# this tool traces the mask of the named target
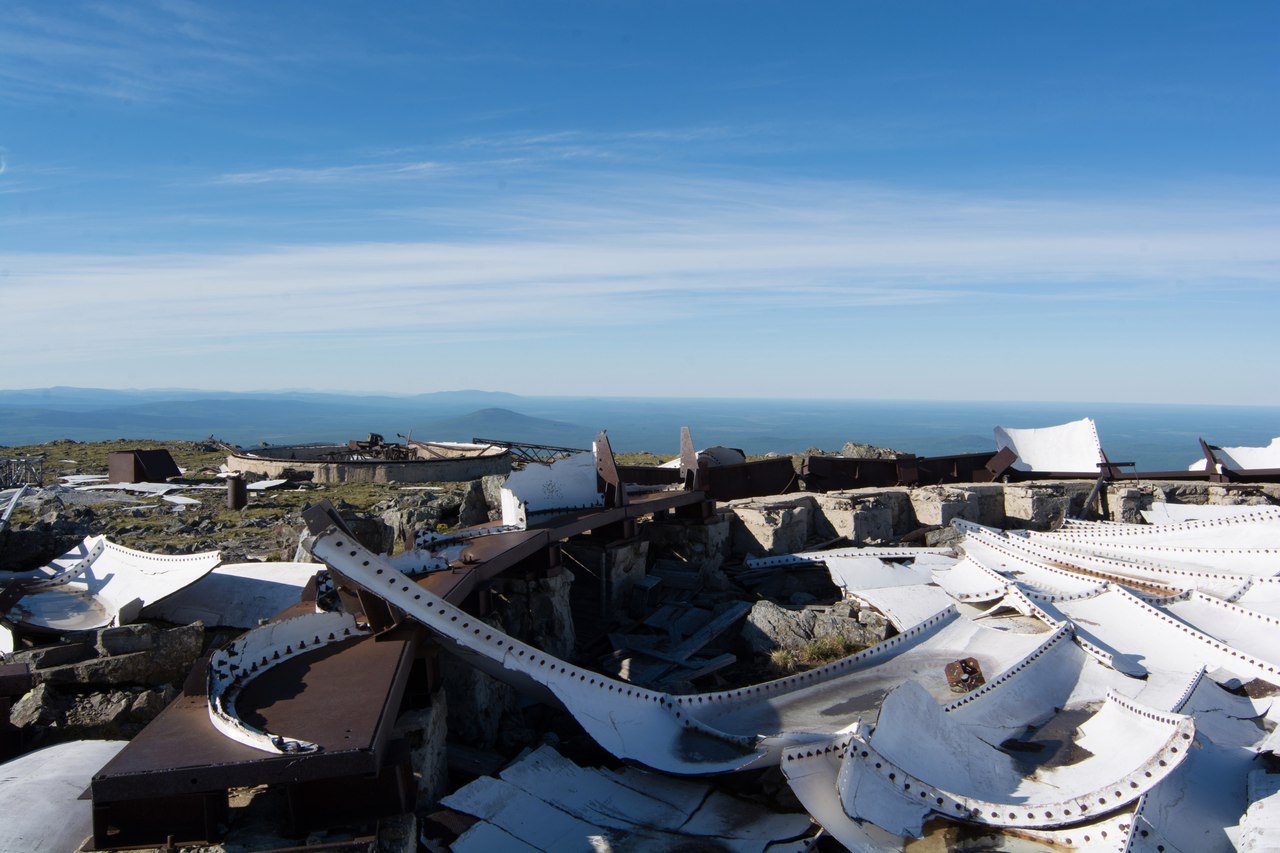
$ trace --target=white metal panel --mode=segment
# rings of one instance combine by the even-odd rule
[[[708,784],[666,779],[657,775],[634,771],[626,781],[612,771],[580,767],[544,744],[502,771],[500,780],[482,778],[445,798],[442,804],[493,823],[531,845],[548,851],[592,849],[596,837],[606,846],[594,849],[668,849],[687,845],[739,851],[764,851],[772,844],[810,834],[812,827],[808,814],[780,814],[712,790]]]
[[[1076,626],[1077,633],[1107,651],[1146,671],[1183,672],[1192,673],[1202,666],[1225,669],[1246,681],[1256,677],[1280,684],[1280,669],[1266,661],[1236,649],[1187,625],[1118,587],[1111,587],[1096,596],[1062,601],[1043,606],[1052,614],[1055,609]]]
[[[1139,813],[1140,823],[1156,839],[1173,841],[1181,850],[1211,853],[1231,851],[1236,849],[1227,830],[1238,822],[1246,804],[1247,774],[1256,761],[1252,750],[1241,745],[1257,738],[1263,732],[1253,721],[1232,715],[1241,713],[1229,696],[1210,680],[1202,678],[1180,709],[1195,718],[1197,730],[1195,743],[1186,760],[1169,778],[1146,795]],[[1156,849],[1155,845],[1144,845],[1141,849]]]
[[[1049,596],[1072,596],[1097,591],[1105,581],[1065,570],[1059,565],[1051,564],[1024,548],[1017,548],[1021,543],[1014,537],[1008,537],[988,530],[966,525],[961,528],[966,534],[960,545],[967,558],[986,569],[1004,576],[1028,589]]]
[[[994,430],[997,449],[1011,448],[1018,456],[1012,467],[1022,471],[1089,473],[1099,473],[1098,464],[1104,461],[1094,421],[1088,417],[1080,420],[1050,427],[1017,429],[996,426]]]
[[[1261,853],[1280,849],[1280,775],[1259,769],[1250,772],[1247,786],[1249,806],[1240,824],[1239,849],[1242,853]]]
[[[945,590],[955,599],[962,602],[976,602],[996,600],[1003,597],[1010,580],[967,556],[946,569],[936,569],[931,573],[932,581]]]
[[[840,677],[822,679],[805,673],[783,680],[787,689],[778,688],[782,681],[713,695],[715,703],[694,702],[693,713],[708,723],[730,731],[809,731],[833,734],[858,721],[875,721],[883,698],[902,681],[912,679],[923,685],[940,704],[956,698],[945,676],[945,665],[963,657],[975,657],[987,678],[992,680],[1030,655],[1053,635],[1048,629],[1038,634],[1024,634],[998,630],[980,623],[939,614],[918,627],[824,669],[843,668]]]
[[[923,584],[931,581],[931,572],[923,566],[903,565],[873,557],[830,557],[823,561],[831,576],[833,582],[847,594],[855,593],[862,589]]]
[[[1280,468],[1280,437],[1272,439],[1269,445],[1261,447],[1253,447],[1247,446],[1214,448],[1214,453],[1221,463],[1234,470],[1269,469]],[[1207,466],[1207,459],[1200,458],[1187,467],[1189,471],[1204,471]]]
[[[132,622],[146,605],[160,601],[209,573],[221,560],[219,552],[179,555],[162,555],[132,550],[108,541],[103,537],[89,537],[74,549],[54,560],[43,572],[57,587],[23,596],[6,616],[14,623],[56,631],[87,630]]]
[[[1228,600],[1248,609],[1275,617],[1280,617],[1280,578],[1252,578],[1247,586]]]
[[[893,560],[923,557],[948,557],[954,554],[951,548],[931,547],[898,547],[856,547],[804,552],[783,555],[767,556],[748,555],[743,562],[749,568],[786,566],[791,565],[821,563],[831,558],[847,557],[851,558],[870,557]]]
[[[1089,543],[1158,546],[1174,546],[1192,548],[1225,548],[1256,549],[1275,548],[1280,540],[1280,507],[1253,507],[1247,512],[1225,518],[1195,520],[1166,525],[1120,524],[1080,529],[1072,527],[1049,533],[1027,534],[1063,547],[1070,543]]]
[[[534,514],[603,506],[603,495],[598,488],[595,452],[574,455],[547,465],[536,463],[509,474],[501,491],[503,524],[524,527]]]
[[[1194,591],[1182,598],[1163,603],[1160,607],[1194,628],[1240,651],[1267,662],[1280,670],[1280,618],[1259,613]]]
[[[923,688],[908,681],[886,697],[880,721],[868,740],[850,744],[840,779],[842,800],[849,814],[865,814],[864,808],[884,809],[882,794],[865,795],[867,777],[878,776],[903,800],[948,815],[1000,826],[1058,826],[1078,822],[1083,815],[1102,814],[1131,802],[1155,786],[1185,758],[1195,730],[1191,718],[1147,708],[1112,693],[1099,711],[1078,728],[1075,742],[1092,755],[1076,762],[1041,767],[1027,775],[1003,752],[975,737],[957,720],[944,712]],[[920,823],[901,822],[891,826],[871,818],[888,831],[918,836]]]
[[[207,673],[208,710],[211,723],[221,733],[238,742],[266,752],[281,754],[312,752],[320,749],[316,744],[291,737],[284,733],[271,733],[257,728],[240,719],[236,707],[238,696],[250,682],[278,664],[303,654],[357,637],[366,632],[357,625],[353,616],[346,613],[317,612],[268,623],[248,631],[210,655]]]
[[[888,853],[902,850],[907,840],[902,836],[889,833],[872,823],[856,820],[847,813],[840,799],[837,781],[845,751],[851,739],[847,734],[829,742],[786,751],[781,766],[791,789],[809,813],[830,835],[851,851],[870,853]]]
[[[1174,524],[1194,520],[1201,520],[1225,518],[1239,516],[1256,510],[1258,506],[1244,505],[1197,504],[1173,504],[1163,501],[1154,502],[1150,509],[1140,511],[1147,524]]]
[[[1244,573],[1231,574],[1210,569],[1181,568],[1132,559],[1092,554],[1087,547],[1070,550],[1060,548],[1057,541],[1049,542],[1025,536],[1001,536],[975,532],[966,538],[966,544],[973,539],[977,549],[985,548],[999,553],[1029,569],[1019,580],[1046,594],[1060,594],[1049,587],[1058,587],[1061,594],[1076,595],[1087,591],[1084,587],[1106,581],[1132,586],[1147,594],[1166,596],[1178,594],[1187,589],[1197,589],[1222,598],[1229,598],[1241,592],[1249,583],[1252,576]],[[1064,583],[1075,576],[1075,584]],[[969,549],[975,554],[981,550]]]
[[[126,741],[97,741],[89,740],[64,743],[31,752],[0,765],[0,853],[62,853],[78,849],[92,833],[92,802],[80,798],[94,775],[126,745]]]
[[[274,562],[223,564],[195,582],[158,603],[147,606],[142,612],[143,618],[160,619],[181,624],[187,624],[199,620],[209,627],[251,628],[297,603],[305,586],[322,567],[314,563]]]
[[[896,629],[901,630],[923,622],[937,614],[954,607],[954,599],[941,587],[929,584],[917,584],[865,589],[850,593],[853,597],[869,604],[886,616]]]

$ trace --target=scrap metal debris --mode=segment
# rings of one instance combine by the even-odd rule
[[[104,768],[91,779],[94,843],[100,848],[213,839],[225,830],[229,788],[268,784],[285,788],[297,827],[410,811],[415,784],[408,744],[390,734],[398,711],[423,715],[441,693],[436,649],[560,712],[594,743],[595,761],[569,758],[547,744],[439,799],[422,839],[455,849],[582,850],[699,847],[756,850],[804,849],[824,834],[857,851],[907,850],[920,838],[966,838],[995,850],[1266,850],[1274,840],[1280,727],[1280,508],[1258,507],[1185,517],[1168,510],[1148,524],[1067,520],[1055,531],[1005,530],[956,519],[957,544],[952,548],[832,548],[748,559],[725,576],[742,598],[709,596],[700,573],[656,560],[628,599],[639,610],[608,633],[616,651],[595,669],[503,629],[489,606],[502,581],[526,595],[540,582],[565,584],[560,545],[589,532],[604,543],[635,538],[638,521],[651,515],[704,526],[718,468],[729,490],[782,482],[780,466],[733,470],[750,462],[698,460],[685,433],[679,474],[631,489],[602,433],[591,451],[510,474],[501,495],[501,521],[449,533],[421,530],[410,550],[391,558],[364,547],[329,506],[307,510],[308,550],[324,564],[244,564],[217,567],[218,553],[161,558],[92,537],[41,571],[9,579],[4,610],[8,626],[57,634],[149,617],[249,629],[200,661],[178,697],[127,748],[86,762]],[[766,616],[879,625],[869,647],[811,669],[760,683],[691,692],[737,659],[732,628]],[[1016,470],[1114,475],[1089,420],[1046,430],[1003,430]],[[823,604],[754,602],[771,578],[790,573],[822,576],[832,596]],[[782,810],[730,795],[719,775],[773,781],[793,804]],[[0,851],[21,844],[0,836]]]
[[[129,549],[98,536],[87,538],[76,548],[60,556],[44,568],[35,572],[5,579],[0,595],[0,618],[8,627],[53,633],[92,630],[113,625],[122,625],[135,620],[146,606],[159,601],[208,574],[222,560],[219,552],[179,555],[160,555]]]

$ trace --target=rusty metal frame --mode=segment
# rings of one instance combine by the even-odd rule
[[[1009,447],[994,452],[922,457],[906,454],[893,459],[856,458],[810,455],[802,463],[801,476],[807,490],[821,492],[860,488],[912,487],[933,485],[992,482],[1013,475],[1012,465],[1017,456]]]
[[[198,662],[179,697],[91,779],[90,791],[94,805],[94,849],[111,849],[214,840],[227,810],[227,788],[267,784],[286,785],[297,804],[294,819],[312,827],[330,824],[336,815],[323,808],[306,806],[326,788],[345,792],[366,805],[366,817],[400,813],[412,807],[412,784],[406,788],[407,751],[393,747],[392,731],[420,643],[420,629],[409,625],[374,637],[361,637],[291,658],[247,685],[237,701],[241,716],[262,729],[292,733],[320,745],[320,751],[305,755],[271,755],[225,737],[210,723],[206,690],[206,659]],[[303,603],[282,613],[279,619],[314,611],[314,602]],[[380,811],[367,812],[370,803]]]
[[[6,489],[23,485],[43,486],[43,467],[46,457],[45,453],[37,455],[20,457],[0,457],[0,489]]]
[[[581,448],[574,448],[518,442],[495,439],[472,437],[472,443],[489,445],[508,449],[514,455],[524,462],[545,463],[588,451]]]

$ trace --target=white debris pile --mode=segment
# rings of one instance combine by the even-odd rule
[[[1073,524],[1056,533],[1003,532],[964,523],[960,558],[931,551],[805,554],[771,559],[777,567],[822,563],[845,595],[884,614],[901,631],[878,645],[817,669],[745,688],[698,694],[670,695],[578,668],[495,631],[415,586],[382,581],[391,567],[332,532],[317,536],[313,551],[344,576],[426,625],[443,644],[495,677],[559,702],[608,752],[665,773],[701,775],[780,765],[798,799],[824,830],[853,850],[903,849],[911,838],[959,827],[999,839],[1000,849],[1234,850],[1252,790],[1262,790],[1272,745],[1280,678],[1280,629],[1275,576],[1280,573],[1280,510],[1261,510],[1232,518],[1165,525]],[[492,823],[504,812],[496,806],[473,814]],[[557,773],[547,770],[538,791],[555,789]],[[600,829],[600,817],[573,816]]]

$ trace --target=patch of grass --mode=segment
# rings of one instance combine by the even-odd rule
[[[23,456],[46,455],[44,466],[46,482],[56,482],[59,476],[67,474],[105,474],[108,469],[109,453],[123,451],[164,449],[169,451],[176,464],[190,475],[204,468],[216,469],[226,461],[227,451],[208,442],[117,439],[111,441],[81,442],[65,439],[47,443],[4,448],[0,453],[6,456]]]
[[[226,484],[212,474],[226,461],[227,451],[210,442],[120,440],[99,442],[75,442],[66,440],[0,449],[4,455],[25,456],[45,454],[44,484],[57,485],[65,474],[106,474],[110,452],[140,449],[166,449],[186,473],[172,482],[184,485],[213,485],[214,489],[187,489],[180,494],[200,502],[182,509],[156,498],[132,495],[89,505],[91,533],[104,534],[125,547],[160,553],[180,553],[218,548],[234,552],[289,557],[293,547],[272,530],[283,524],[297,525],[301,510],[326,498],[339,507],[375,515],[388,506],[413,505],[425,498],[421,493],[402,491],[397,484],[357,483],[327,484],[302,484],[300,488],[249,492],[246,508],[236,511],[226,509]],[[49,512],[49,508],[19,506],[10,522],[17,531],[35,524]],[[438,496],[467,487],[465,483],[440,483]],[[68,507],[68,515],[79,511],[78,507]]]
[[[862,650],[865,646],[855,643],[837,635],[829,635],[818,639],[796,650],[779,648],[771,652],[769,657],[771,668],[782,674],[790,674],[818,667],[841,659]]]
[[[647,452],[630,452],[628,453],[615,453],[615,460],[617,464],[631,466],[644,466],[655,467],[664,464],[674,456],[663,456]]]

